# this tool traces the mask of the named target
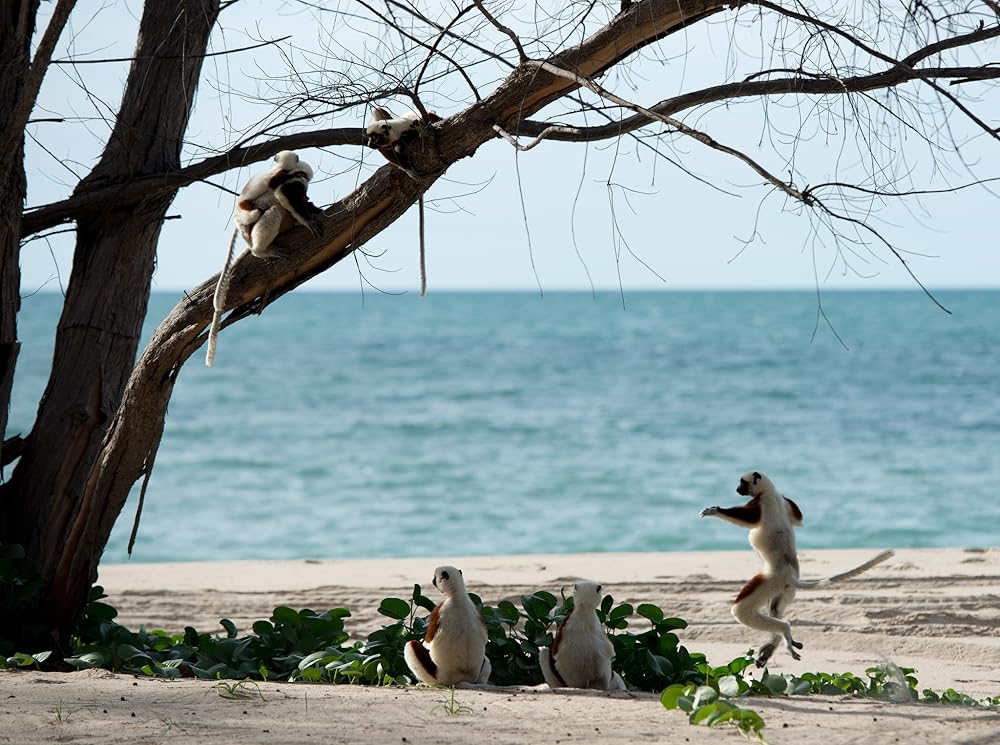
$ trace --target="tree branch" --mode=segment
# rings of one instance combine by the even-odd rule
[[[342,145],[359,145],[363,144],[364,128],[341,128],[314,131],[283,136],[260,144],[234,148],[224,153],[185,167],[172,174],[158,174],[133,178],[119,184],[95,187],[75,194],[61,201],[29,209],[23,216],[21,234],[22,239],[65,222],[73,221],[79,214],[98,209],[110,201],[118,201],[123,198],[139,200],[164,194],[236,168],[266,160],[282,150],[294,150],[312,147],[322,147]]]
[[[552,74],[567,78],[590,90],[601,97],[627,109],[638,112],[642,116],[653,121],[659,121],[715,150],[725,153],[743,161],[762,177],[776,188],[793,198],[806,204],[810,204],[811,198],[788,183],[772,174],[768,170],[744,153],[719,142],[706,133],[696,129],[678,120],[630,102],[608,91],[594,81],[567,70],[560,69],[545,61],[528,60],[524,65],[535,66]]]
[[[896,67],[874,74],[844,78],[822,77],[791,77],[737,82],[710,87],[663,100],[649,107],[649,111],[659,115],[670,116],[697,106],[733,99],[786,94],[820,95],[858,93],[889,88],[919,79],[991,80],[1000,79],[1000,67],[969,67],[908,69],[901,67]],[[562,124],[544,138],[559,141],[584,142],[610,139],[646,126],[656,120],[641,113],[609,124],[591,127],[572,127]],[[524,120],[513,130],[515,135],[539,136],[543,130],[553,127],[552,123]]]
[[[53,51],[75,5],[75,0],[58,0],[58,1],[33,58],[18,99],[6,126],[6,137],[0,146],[0,151],[8,153],[14,150],[14,142],[12,138],[23,137],[23,132],[35,103],[50,62]]]

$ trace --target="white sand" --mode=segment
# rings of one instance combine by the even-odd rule
[[[701,742],[740,741],[740,736],[689,725],[683,713],[663,711],[655,694],[560,693],[503,689],[457,692],[455,699],[473,710],[453,717],[434,707],[446,697],[442,690],[261,683],[264,699],[228,700],[204,680],[160,681],[90,671],[71,674],[0,673],[0,743],[71,742],[96,743],[270,743],[335,742],[356,743]],[[362,636],[383,621],[374,610],[385,595],[408,596],[415,582],[436,599],[430,580],[434,566],[447,562],[462,568],[470,589],[491,603],[542,588],[555,591],[579,578],[599,579],[618,602],[652,602],[691,623],[679,636],[688,649],[706,653],[713,664],[722,664],[762,641],[730,618],[729,604],[743,582],[757,570],[756,558],[749,550],[732,552],[519,556],[343,561],[271,561],[104,566],[99,576],[122,623],[178,631],[191,624],[203,632],[220,630],[218,619],[231,618],[243,632],[278,605],[319,610],[343,606],[353,610],[347,628]],[[916,670],[922,688],[954,688],[978,697],[1000,695],[1000,550],[904,550],[858,579],[799,594],[788,615],[804,648],[798,663],[779,650],[771,664],[773,672],[854,671],[888,660]],[[1000,714],[964,707],[889,704],[846,697],[810,696],[746,701],[765,717],[767,742],[792,744],[822,737],[825,745],[841,743],[1000,743]],[[802,551],[802,576],[823,577],[862,562],[873,550]]]

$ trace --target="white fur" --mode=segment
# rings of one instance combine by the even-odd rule
[[[437,615],[437,628],[432,639],[423,643],[437,669],[436,673],[426,668],[413,647],[422,643],[413,639],[404,648],[404,659],[416,678],[427,685],[455,685],[463,683],[486,684],[492,669],[485,652],[488,636],[484,621],[468,594],[461,571],[453,566],[442,566],[435,569],[434,584],[445,596],[432,615]]]
[[[587,581],[575,584],[573,610],[560,626],[553,647],[557,648],[554,655],[548,647],[539,650],[539,661],[543,676],[551,688],[566,687],[608,690],[622,690],[626,687],[620,676],[612,671],[611,663],[614,656],[614,648],[595,613],[601,599],[601,584]]]
[[[804,581],[799,578],[799,565],[796,548],[794,527],[803,524],[794,504],[778,492],[769,478],[756,470],[742,475],[737,492],[752,499],[745,506],[728,509],[738,511],[758,506],[760,513],[758,522],[750,522],[742,515],[728,515],[718,506],[706,508],[700,516],[716,516],[734,524],[749,528],[749,542],[763,561],[762,571],[748,582],[731,608],[733,617],[748,628],[770,632],[771,636],[758,650],[757,666],[766,664],[780,640],[784,639],[787,651],[795,659],[801,658],[796,650],[803,646],[793,638],[790,624],[783,619],[784,612],[794,598],[796,589],[806,589],[855,576],[892,556],[893,551],[885,551],[861,565],[845,572],[819,580]]]
[[[217,344],[217,338],[228,292],[230,271],[237,233],[242,235],[252,254],[259,258],[278,256],[271,246],[279,232],[285,216],[289,215],[299,223],[316,233],[315,225],[289,202],[281,187],[270,189],[270,180],[284,170],[294,173],[292,179],[307,184],[313,177],[313,169],[293,151],[281,151],[274,156],[275,165],[267,171],[259,173],[250,178],[237,198],[234,210],[235,226],[226,257],[213,297],[213,317],[210,325],[206,356],[206,366],[213,366]]]
[[[370,147],[383,147],[397,142],[405,132],[420,126],[421,118],[417,112],[409,111],[399,117],[391,117],[387,111],[379,107],[373,107],[371,119],[366,129],[366,144]]]
[[[274,190],[269,187],[270,180],[282,171],[293,172],[293,179],[308,183],[313,177],[313,169],[293,151],[281,151],[274,157],[275,165],[268,171],[254,175],[246,184],[237,199],[234,211],[234,221],[253,255],[259,258],[279,255],[270,247],[280,228],[286,213],[304,226],[311,227],[307,216],[301,215],[284,197],[280,189]],[[247,210],[243,205],[249,201],[253,207]]]

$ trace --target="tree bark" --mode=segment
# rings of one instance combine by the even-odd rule
[[[176,190],[137,200],[129,197],[128,182],[136,177],[180,171],[180,153],[208,40],[219,11],[218,0],[160,0],[146,3],[140,26],[139,39],[115,127],[99,163],[76,189],[76,194],[120,185],[117,196],[77,218],[77,243],[63,310],[58,326],[52,370],[33,429],[26,439],[24,453],[0,495],[3,512],[0,541],[21,544],[47,583],[37,608],[17,609],[17,613],[40,620],[59,645],[65,643],[96,576],[97,565],[110,532],[95,531],[96,520],[90,505],[82,501],[84,487],[131,372],[146,311],[161,225]],[[63,573],[66,553],[73,553],[81,570],[69,577]]]
[[[15,368],[20,346],[17,334],[17,315],[20,309],[20,272],[19,259],[21,216],[27,187],[24,166],[24,134],[19,109],[29,68],[30,46],[39,0],[12,1],[0,13],[0,99],[0,131],[6,135],[2,139],[9,146],[0,153],[0,194],[5,195],[0,201],[0,451],[6,434]]]

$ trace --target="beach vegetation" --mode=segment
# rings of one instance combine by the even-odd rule
[[[455,686],[450,686],[450,693],[449,697],[431,708],[430,713],[434,714],[438,712],[442,712],[451,716],[467,713],[472,713],[473,710],[471,706],[457,702],[455,698]]]
[[[141,627],[135,632],[116,622],[117,610],[102,600],[106,597],[101,586],[93,586],[85,613],[72,640],[72,654],[60,660],[49,651],[11,651],[0,658],[0,668],[69,669],[105,668],[112,671],[168,678],[191,677],[212,680],[236,692],[243,689],[226,681],[273,681],[391,685],[414,683],[402,653],[407,642],[424,637],[433,603],[415,583],[409,598],[382,598],[376,611],[390,620],[361,639],[352,638],[346,626],[351,611],[340,607],[321,612],[277,606],[268,619],[251,623],[251,633],[242,636],[233,621],[222,619],[216,633],[203,633],[190,626],[179,634]],[[721,666],[712,666],[704,654],[687,650],[678,635],[688,624],[653,604],[616,603],[609,593],[596,611],[615,649],[614,669],[632,690],[657,692],[670,690],[671,709],[755,696],[823,694],[860,696],[891,701],[996,706],[1000,698],[978,699],[951,689],[940,692],[920,688],[913,669],[888,663],[869,667],[863,674],[810,672],[797,676],[764,671],[754,677],[753,650]],[[539,648],[551,645],[557,626],[573,608],[573,598],[541,590],[519,596],[519,603],[505,599],[492,606],[473,593],[469,595],[480,610],[488,631],[486,652],[493,669],[491,685],[536,685],[542,682],[538,661]],[[717,699],[695,696],[694,691],[709,688],[717,692]],[[738,720],[741,714],[721,714],[710,722]],[[0,640],[8,650],[12,642]]]
[[[771,673],[765,668],[758,677],[751,677],[746,673],[754,664],[754,650],[749,650],[745,655],[719,667],[703,667],[704,680],[701,684],[679,683],[668,686],[661,692],[661,702],[667,710],[681,710],[687,713],[692,724],[734,727],[748,737],[764,742],[764,719],[756,712],[741,705],[753,697],[798,696],[814,694],[827,695],[849,695],[871,699],[901,703],[950,704],[989,708],[1000,706],[1000,696],[980,699],[949,689],[939,693],[929,689],[919,690],[914,668],[901,667],[889,662],[867,668],[862,676],[850,673],[807,672],[799,675]]]
[[[388,597],[379,602],[377,612],[391,621],[353,642],[344,622],[352,616],[346,607],[319,612],[276,606],[269,619],[253,622],[250,634],[242,636],[233,622],[223,618],[216,634],[201,633],[189,626],[179,635],[159,630],[130,630],[115,621],[117,610],[105,603],[103,589],[95,585],[72,646],[73,653],[61,660],[46,652],[15,652],[0,658],[0,668],[97,668],[163,678],[191,677],[214,681],[215,690],[224,698],[265,700],[258,682],[275,681],[320,684],[413,685],[402,651],[408,641],[424,637],[433,603],[416,584],[408,599]],[[914,669],[887,663],[870,667],[863,674],[812,672],[797,675],[756,672],[753,649],[721,666],[712,666],[702,653],[687,651],[676,634],[688,624],[652,604],[617,603],[607,594],[596,612],[615,648],[614,668],[631,690],[658,692],[664,708],[686,712],[690,724],[735,729],[748,738],[766,744],[764,718],[750,707],[754,697],[821,695],[848,695],[902,703],[947,704],[990,708],[1000,706],[1000,697],[981,699],[950,689],[940,692],[920,688]],[[488,628],[487,654],[494,669],[489,683],[500,686],[531,686],[543,682],[538,665],[539,648],[551,645],[555,629],[572,609],[572,598],[542,590],[520,596],[518,603],[505,599],[492,606],[470,592]],[[453,687],[449,697],[430,710],[456,716],[473,709],[456,701]]]
[[[256,699],[266,703],[266,699],[258,684],[254,681],[250,680],[243,680],[231,681],[221,680],[213,685],[220,697],[235,700],[252,700]]]

